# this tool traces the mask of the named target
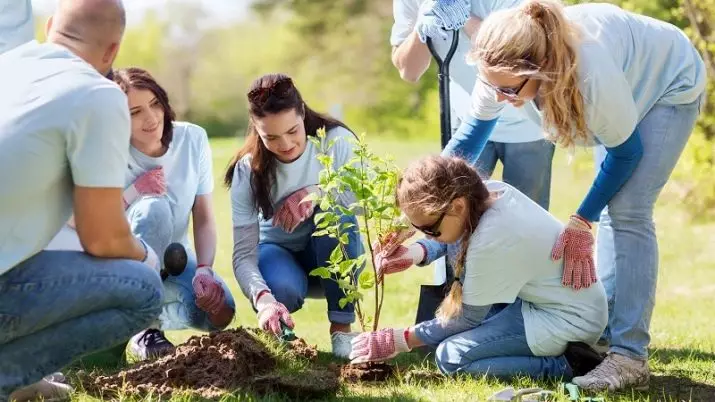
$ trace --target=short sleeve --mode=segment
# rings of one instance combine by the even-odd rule
[[[497,101],[495,91],[487,85],[479,80],[477,80],[472,93],[472,100],[471,115],[479,120],[488,121],[499,117],[504,106],[504,104]]]
[[[251,178],[251,174],[249,158],[242,158],[236,165],[230,191],[231,195],[232,218],[234,227],[238,227],[255,223],[258,219],[258,213],[254,205],[254,201],[250,183]]]
[[[602,57],[599,46],[588,46],[582,54],[581,64],[582,90],[585,106],[587,128],[598,140],[602,144],[607,147],[616,147],[626,141],[634,131],[638,121],[638,113],[631,88],[622,70],[616,66],[608,56]]]
[[[197,195],[203,195],[212,193],[214,188],[214,183],[212,165],[212,152],[206,131],[202,128],[198,126],[194,126],[198,132],[196,134],[199,138],[200,143],[199,170],[199,182],[197,191]]]
[[[78,115],[73,120],[66,135],[66,154],[69,162],[73,180],[75,185],[83,187],[94,187],[123,188],[125,183],[129,152],[131,125],[126,95],[116,86],[105,85],[94,89],[87,95],[82,98],[82,102],[73,106],[73,110],[77,111]]]
[[[390,42],[393,47],[401,45],[407,38],[414,29],[419,10],[419,2],[414,0],[393,0],[393,13],[394,21],[391,32]]]

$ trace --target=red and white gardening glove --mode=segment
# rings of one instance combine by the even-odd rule
[[[310,193],[320,193],[318,186],[312,185],[298,190],[285,198],[281,206],[273,217],[273,226],[278,227],[291,234],[300,224],[313,215],[316,202],[308,200],[303,201]]]
[[[408,345],[406,333],[406,329],[392,329],[388,328],[375,332],[370,332],[362,333],[357,336],[351,341],[352,349],[349,358],[353,364],[359,363],[384,361],[392,358],[403,352],[409,352],[411,349]]]
[[[196,297],[196,305],[202,310],[212,314],[218,314],[225,304],[225,293],[221,283],[215,279],[213,270],[207,266],[201,266],[197,269],[192,282],[193,290]]]
[[[144,173],[135,180],[133,184],[128,187],[123,193],[123,197],[126,208],[137,199],[142,196],[162,196],[166,194],[166,182],[163,167],[158,167]]]
[[[375,253],[375,258],[374,263],[378,276],[378,281],[380,281],[384,275],[392,274],[404,271],[417,264],[421,263],[424,259],[426,255],[426,251],[422,245],[418,243],[414,243],[409,246],[399,245],[390,255],[381,250],[381,246],[378,244],[374,247]]]
[[[391,254],[408,239],[412,237],[417,231],[410,226],[406,228],[390,233],[381,241],[380,246],[381,251],[386,255],[390,255]],[[404,221],[408,219],[403,216],[399,219]]]
[[[587,288],[597,281],[594,260],[594,237],[591,231],[591,224],[585,219],[578,215],[572,215],[568,223],[563,231],[558,238],[552,250],[551,258],[555,261],[563,258],[563,271],[562,284],[577,289]]]
[[[256,303],[256,308],[260,328],[278,335],[282,334],[281,321],[282,321],[290,328],[294,328],[294,323],[290,314],[286,307],[275,299],[271,293],[266,292],[260,295]]]

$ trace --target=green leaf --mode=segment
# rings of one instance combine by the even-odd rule
[[[369,270],[364,270],[361,274],[358,280],[358,281],[360,288],[365,289],[371,289],[375,284],[375,279],[373,271]]]
[[[355,266],[355,260],[345,260],[339,263],[339,273],[341,278],[344,277],[352,271],[354,266]]]
[[[341,244],[345,245],[349,244],[349,236],[347,233],[343,233],[342,235],[341,233],[339,240]]]
[[[323,279],[329,279],[331,276],[331,274],[327,267],[320,267],[315,269],[314,269],[308,273],[312,276],[317,276],[322,278]]]
[[[347,298],[341,298],[339,301],[339,307],[343,310],[348,303],[349,302]]]
[[[329,231],[326,229],[322,229],[324,230],[318,230],[314,232],[313,232],[312,236],[315,237],[319,237],[324,236],[329,234]]]
[[[300,201],[300,203],[309,202],[313,202],[317,201],[321,199],[321,195],[319,193],[315,192],[312,192],[310,193]]]
[[[335,247],[331,253],[329,260],[332,264],[338,264],[342,261],[344,260],[343,254],[340,246],[337,247]]]

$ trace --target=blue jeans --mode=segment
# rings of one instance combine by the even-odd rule
[[[698,115],[701,99],[691,104],[674,106],[656,105],[645,116],[638,125],[644,150],[642,159],[631,177],[609,203],[601,214],[597,238],[596,262],[599,277],[604,285],[609,300],[609,324],[602,338],[610,341],[611,351],[634,358],[645,359],[648,355],[647,348],[650,342],[649,327],[654,306],[658,267],[658,247],[653,216],[654,205],[663,187],[669,178],[689,138]],[[605,147],[599,145],[595,152],[597,170],[606,155]]]
[[[171,275],[163,282],[164,288],[164,298],[162,311],[159,317],[159,325],[162,330],[174,330],[192,328],[204,331],[222,330],[211,323],[206,312],[196,306],[192,282],[197,266],[196,258],[191,249],[187,248],[188,260],[187,265],[183,273],[177,277]],[[163,255],[164,251],[170,243],[173,235],[174,219],[168,200],[164,197],[147,197],[138,200],[128,209],[128,217],[133,233],[152,247],[163,262]],[[235,310],[235,303],[229,289],[224,281],[214,272],[216,279],[222,284],[225,294],[227,304]]]
[[[333,279],[325,279],[308,275],[313,269],[328,265],[330,254],[338,244],[337,239],[331,238],[326,235],[317,237],[311,236],[303,250],[295,252],[276,244],[268,243],[259,244],[259,254],[258,265],[260,272],[277,301],[285,305],[291,313],[301,309],[306,297],[314,296],[312,291],[322,288],[322,292],[327,302],[328,319],[331,323],[340,324],[350,324],[355,322],[354,304],[348,302],[342,309],[339,305],[340,298],[345,298],[345,294]],[[350,259],[356,258],[365,252],[360,237],[357,220],[353,217],[343,216],[340,221],[344,223],[351,223],[355,226],[347,230],[349,242],[346,248],[346,252]]]
[[[42,251],[0,276],[0,400],[6,400],[9,393],[16,389],[38,381],[44,376],[60,369],[82,355],[112,347],[125,341],[155,320],[160,311],[163,292],[160,278],[157,273],[140,262],[120,259],[99,259],[78,251]]]
[[[513,186],[545,209],[549,210],[552,162],[555,147],[551,142],[543,140],[521,143],[503,143],[488,141],[483,151],[478,158],[476,165],[480,173],[486,177],[490,177],[495,169],[497,161],[501,159],[503,166],[503,181]]]
[[[436,354],[436,362],[439,369],[446,374],[467,373],[478,376],[487,375],[504,378],[522,375],[537,379],[550,378],[572,378],[572,371],[564,356],[534,356],[527,342],[522,311],[522,301],[518,299],[512,304],[504,304],[494,305],[481,323],[471,324],[467,321],[455,320],[453,324],[442,330],[427,329],[429,324],[419,324],[415,332],[426,345],[437,345]]]

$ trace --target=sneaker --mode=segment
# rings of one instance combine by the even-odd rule
[[[595,368],[603,361],[605,356],[599,353],[586,343],[580,342],[569,342],[565,351],[564,356],[573,372],[573,377],[583,376]]]
[[[44,379],[26,387],[19,389],[10,394],[9,401],[13,402],[42,401],[64,401],[70,399],[70,395],[73,391],[73,388],[68,385],[54,382]]]
[[[352,332],[348,333],[344,332],[335,332],[331,334],[332,353],[337,357],[348,359],[352,349],[351,343],[352,339],[359,335],[359,332]]]
[[[599,340],[596,344],[592,346],[594,350],[601,354],[605,357],[608,353],[610,349],[610,342],[607,340],[603,339],[599,339]]]
[[[165,355],[173,353],[175,346],[165,337],[164,332],[157,329],[149,328],[137,334],[130,339],[129,346],[130,353],[141,360],[151,359],[161,357]]]
[[[647,360],[639,360],[615,353],[609,353],[600,365],[585,375],[573,378],[572,382],[583,389],[591,391],[614,391],[630,387],[636,390],[647,390],[649,384],[650,374]]]

